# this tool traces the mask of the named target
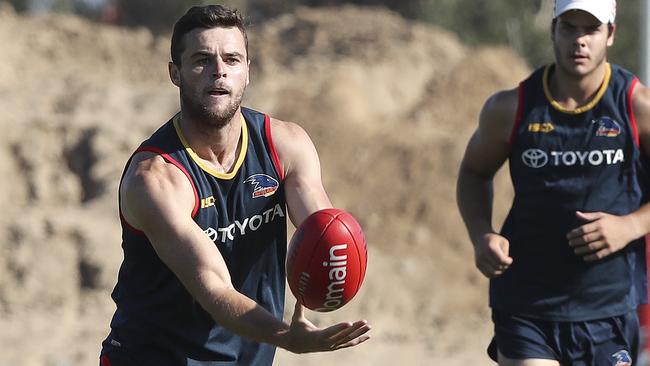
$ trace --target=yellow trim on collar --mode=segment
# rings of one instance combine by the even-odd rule
[[[550,91],[550,85],[549,80],[550,74],[550,70],[553,65],[547,65],[544,71],[543,78],[543,87],[545,96],[551,105],[556,109],[561,112],[569,114],[578,114],[583,113],[591,109],[601,100],[607,89],[611,76],[611,67],[609,63],[606,63],[606,70],[604,80],[595,96],[590,102],[583,106],[573,109],[569,109],[564,107],[554,100]]]
[[[242,114],[240,112],[241,128],[241,134],[240,138],[242,142],[240,153],[234,166],[230,172],[226,173],[219,172],[207,165],[193,150],[189,145],[182,132],[179,124],[180,120],[180,113],[173,118],[173,123],[177,134],[186,151],[189,155],[202,170],[215,177],[221,179],[232,179],[236,174],[243,163],[246,155],[248,142],[248,137],[247,124]]]

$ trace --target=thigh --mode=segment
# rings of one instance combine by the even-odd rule
[[[490,350],[492,359],[498,349],[499,365],[559,365],[560,356],[557,349],[557,323],[511,315],[494,310],[492,316],[495,326],[495,336]],[[534,363],[521,363],[529,361]],[[502,363],[502,359],[507,360]]]

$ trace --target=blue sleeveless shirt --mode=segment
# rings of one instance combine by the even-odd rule
[[[647,290],[644,240],[636,240],[620,251],[596,262],[586,262],[569,247],[566,233],[586,223],[576,217],[576,211],[589,212],[600,211],[616,215],[625,215],[638,209],[645,198],[639,140],[631,104],[631,94],[637,80],[632,74],[618,66],[607,64],[605,80],[590,104],[575,110],[566,110],[553,100],[549,90],[549,81],[555,65],[550,65],[537,70],[519,86],[519,105],[510,141],[509,167],[515,193],[512,206],[501,232],[509,241],[513,264],[503,275],[490,281],[490,304],[492,308],[523,316],[558,321],[577,321],[590,320],[623,314],[646,302]]]
[[[195,191],[195,207],[191,216],[219,250],[227,266],[235,289],[255,301],[280,320],[283,316],[285,287],[285,264],[287,236],[286,208],[280,163],[272,143],[269,116],[242,107],[242,148],[234,169],[230,174],[219,173],[203,165],[184,139],[178,124],[178,115],[164,125],[139,147],[136,152],[147,151],[156,153],[179,168],[189,179]],[[268,344],[254,342],[236,335],[218,325],[188,292],[174,274],[159,258],[144,233],[132,227],[122,218],[124,258],[112,296],[117,306],[111,325],[111,333],[104,343],[102,353],[110,352],[112,348],[123,349],[140,364],[161,366],[172,365],[212,366],[221,365],[272,365],[275,347]]]

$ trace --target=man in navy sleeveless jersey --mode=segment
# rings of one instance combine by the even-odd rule
[[[481,112],[478,127],[468,144],[458,178],[457,201],[475,250],[475,265],[490,281],[490,299],[496,332],[487,352],[501,365],[533,366],[554,365],[631,365],[636,362],[639,343],[638,305],[647,302],[647,292],[644,236],[650,232],[650,208],[645,199],[648,186],[644,172],[645,161],[650,154],[650,91],[628,71],[607,62],[607,48],[614,43],[616,4],[614,0],[557,0],[551,31],[556,62],[536,70],[516,88],[498,92],[488,99]],[[500,232],[494,231],[491,220],[493,176],[507,159],[515,194],[511,209]]]
[[[139,147],[127,163],[119,188],[119,203],[123,234],[124,258],[112,296],[117,306],[111,325],[111,332],[103,343],[100,361],[101,366],[145,365],[162,366],[271,365],[277,346],[296,353],[329,351],[357,345],[368,339],[369,326],[366,321],[346,322],[323,328],[316,327],[304,317],[303,308],[297,302],[290,324],[283,321],[285,287],[286,221],[288,216],[296,226],[314,211],[332,206],[321,182],[319,158],[313,144],[303,129],[298,126],[240,106],[249,78],[249,60],[246,33],[239,13],[218,5],[191,8],[174,26],[169,67],[170,79],[180,90],[181,110]]]

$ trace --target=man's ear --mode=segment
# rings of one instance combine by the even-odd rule
[[[251,62],[249,58],[247,61],[247,66],[246,83],[245,85],[248,86],[250,79],[250,68]]]
[[[177,65],[172,62],[168,62],[168,69],[171,82],[178,87],[180,87],[181,83],[180,72]]]
[[[611,23],[609,24],[608,25],[608,35],[607,46],[609,47],[613,45],[614,43],[615,36],[616,30],[616,25],[612,23]]]
[[[555,31],[557,24],[557,18],[554,18],[552,21],[550,31],[550,38],[553,43],[555,40]]]

